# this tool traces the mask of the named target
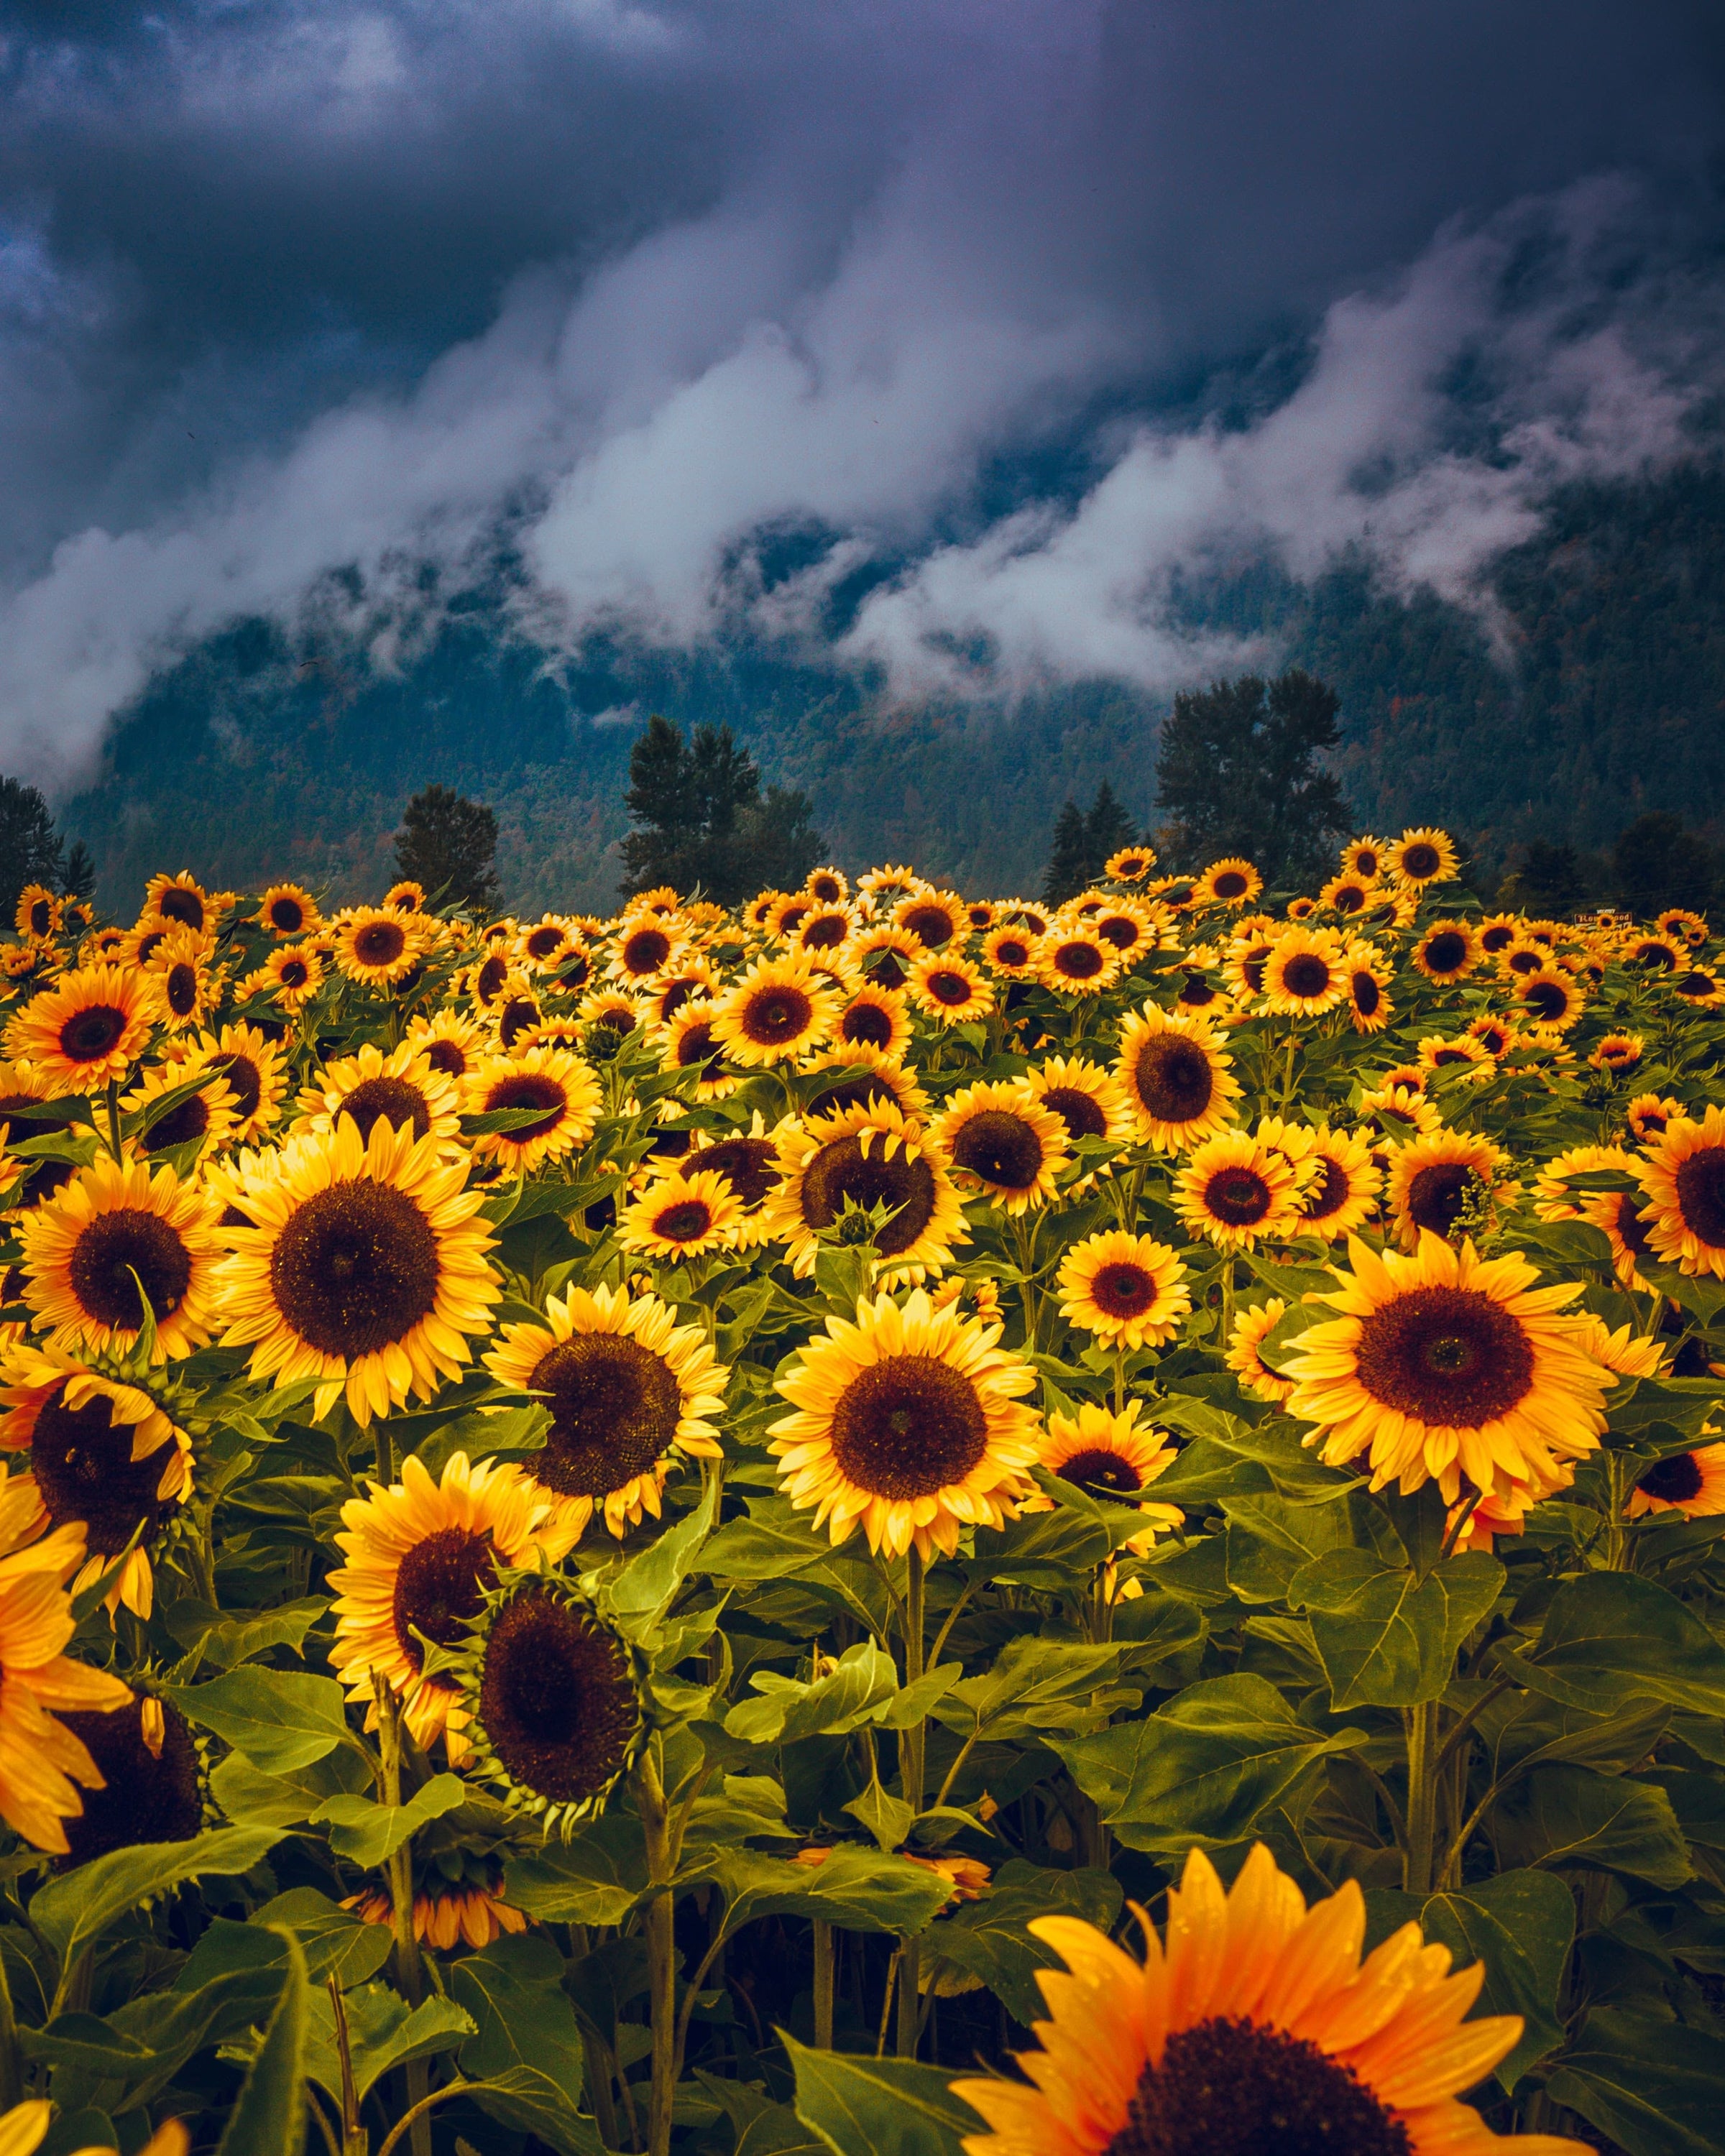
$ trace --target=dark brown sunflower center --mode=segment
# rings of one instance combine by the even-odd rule
[[[721,1061],[721,1052],[715,1039],[711,1021],[704,1019],[691,1024],[680,1036],[677,1049],[677,1060],[680,1068],[700,1067],[703,1071],[710,1070]]]
[[[1529,985],[1524,994],[1524,1000],[1527,1007],[1542,1023],[1550,1023],[1563,1016],[1568,1008],[1569,998],[1567,991],[1558,983],[1535,981]]]
[[[1060,1117],[1071,1139],[1105,1137],[1107,1126],[1105,1112],[1092,1096],[1076,1087],[1053,1087],[1040,1096],[1041,1106]]]
[[[974,993],[973,983],[964,974],[952,970],[942,969],[932,972],[925,979],[925,991],[946,1009],[961,1009],[972,999]]]
[[[1543,963],[1543,955],[1536,951],[1522,951],[1512,953],[1506,962],[1509,970],[1518,976],[1524,976],[1537,973]]]
[[[1712,975],[1702,969],[1685,973],[1672,984],[1679,995],[1697,998],[1708,997],[1717,993],[1717,983]]]
[[[988,1110],[969,1118],[957,1132],[952,1143],[952,1157],[957,1166],[1003,1188],[1016,1191],[1033,1187],[1044,1165],[1044,1144],[1034,1127],[1022,1118],[1006,1111]]]
[[[445,1648],[454,1646],[483,1606],[484,1594],[495,1579],[495,1563],[490,1534],[452,1526],[428,1536],[408,1550],[398,1565],[393,1600],[393,1619],[397,1640],[405,1658],[417,1671],[424,1666],[424,1640]]]
[[[170,968],[164,981],[164,997],[170,1010],[175,1017],[186,1018],[195,1010],[198,1002],[199,983],[197,967],[188,962],[180,961]]]
[[[525,946],[527,954],[536,961],[543,961],[552,957],[563,943],[563,932],[557,927],[547,926],[532,930],[526,937]]]
[[[833,948],[843,942],[849,932],[849,924],[842,915],[829,913],[819,916],[804,924],[798,939],[804,947],[811,949]]]
[[[1467,956],[1467,944],[1465,937],[1456,932],[1440,932],[1430,938],[1425,947],[1426,963],[1432,971],[1440,973],[1454,972],[1462,966]]]
[[[494,954],[483,963],[476,977],[475,988],[480,999],[488,1002],[496,996],[507,977],[507,968],[501,956]]]
[[[1239,1166],[1221,1169],[1208,1181],[1204,1189],[1204,1203],[1209,1213],[1225,1226],[1236,1228],[1254,1225],[1269,1214],[1274,1196],[1266,1178],[1249,1167]]]
[[[1154,1276],[1145,1268],[1128,1261],[1117,1261],[1100,1267],[1091,1286],[1091,1300],[1111,1319],[1128,1320],[1140,1316],[1154,1306],[1159,1291]]]
[[[146,1153],[154,1155],[202,1138],[210,1128],[211,1111],[206,1095],[201,1093],[190,1096],[151,1126],[141,1142]]]
[[[454,1077],[463,1076],[468,1067],[468,1059],[459,1044],[450,1039],[439,1039],[431,1042],[425,1050],[427,1059],[432,1068],[442,1074]]]
[[[1675,1178],[1676,1198],[1685,1225],[1703,1242],[1712,1246],[1725,1245],[1725,1147],[1712,1147],[1693,1152],[1679,1166]]]
[[[1087,941],[1060,944],[1054,955],[1055,969],[1065,978],[1084,980],[1094,978],[1103,971],[1106,962],[1102,953]]]
[[[1618,1198],[1616,1224],[1618,1235],[1627,1249],[1638,1259],[1651,1258],[1654,1255],[1646,1224],[1639,1218],[1640,1194],[1626,1194]]]
[[[479,1699],[479,1720],[499,1763],[518,1787],[552,1803],[578,1802],[603,1791],[624,1766],[639,1718],[639,1705],[622,1648],[598,1622],[547,1597],[531,1597],[513,1603],[495,1619],[487,1643]]]
[[[1331,968],[1321,957],[1310,952],[1296,954],[1283,968],[1283,983],[1287,993],[1302,998],[1314,998],[1323,994],[1329,989],[1332,981]]]
[[[1645,1495],[1671,1504],[1685,1504],[1700,1495],[1705,1480],[1692,1453],[1681,1452],[1659,1461],[1639,1478],[1638,1486]]]
[[[30,1465],[52,1526],[85,1522],[88,1549],[93,1554],[110,1558],[124,1549],[141,1521],[145,1529],[143,1546],[147,1548],[177,1505],[174,1499],[158,1503],[156,1490],[173,1455],[169,1447],[160,1448],[142,1460],[131,1460],[135,1429],[131,1424],[112,1424],[109,1399],[99,1395],[75,1410],[65,1407],[64,1385],[39,1409],[32,1440]]]
[[[539,1020],[540,1014],[537,1004],[529,998],[516,997],[508,999],[499,1016],[498,1027],[500,1042],[506,1050],[512,1048],[521,1034]]]
[[[914,1500],[962,1481],[983,1457],[988,1440],[986,1416],[973,1385],[963,1374],[937,1358],[906,1353],[889,1358],[860,1370],[840,1395],[833,1410],[831,1442],[835,1466],[850,1482],[871,1495],[895,1501]]]
[[[908,1249],[922,1234],[935,1210],[937,1191],[933,1172],[923,1157],[909,1157],[901,1146],[886,1157],[885,1133],[875,1133],[866,1155],[857,1135],[847,1136],[824,1145],[809,1162],[803,1176],[801,1204],[805,1221],[817,1229],[831,1226],[845,1209],[846,1199],[865,1213],[880,1204],[894,1213],[876,1239],[876,1247],[883,1255],[894,1256]]]
[[[190,1283],[192,1258],[177,1229],[157,1214],[140,1209],[120,1209],[95,1215],[78,1236],[69,1265],[69,1282],[79,1306],[99,1323],[133,1331],[143,1322],[139,1283],[157,1322],[177,1310]]]
[[[1130,952],[1140,941],[1142,932],[1138,924],[1128,916],[1108,915],[1095,924],[1097,935],[1114,949],[1122,952]]]
[[[157,911],[165,918],[180,922],[199,931],[204,924],[205,911],[203,902],[196,893],[181,887],[171,886],[162,892]]]
[[[233,1050],[213,1059],[209,1067],[224,1079],[232,1095],[235,1117],[243,1123],[256,1113],[261,1101],[262,1074],[257,1063],[249,1055]]]
[[[538,1121],[516,1127],[506,1134],[511,1142],[520,1145],[532,1139],[550,1135],[557,1129],[568,1106],[567,1091],[557,1079],[543,1072],[525,1071],[501,1079],[485,1095],[486,1112],[535,1109],[545,1111]]]
[[[994,957],[996,963],[1009,968],[1023,967],[1029,962],[1030,952],[1029,945],[1020,939],[1009,937],[999,940],[994,947]]]
[[[284,1321],[304,1340],[323,1354],[353,1360],[403,1338],[435,1306],[440,1270],[437,1239],[424,1213],[404,1192],[367,1178],[353,1178],[316,1192],[299,1205],[281,1230],[270,1259],[271,1286]]]
[[[1226,901],[1244,896],[1250,887],[1248,878],[1239,870],[1225,870],[1214,879],[1213,890],[1217,898]]]
[[[272,901],[269,911],[270,923],[275,930],[285,934],[295,934],[303,928],[305,920],[305,908],[299,900],[284,895]]]
[[[1350,1190],[1349,1178],[1343,1169],[1327,1157],[1320,1157],[1317,1173],[1303,1197],[1302,1210],[1306,1218],[1316,1220],[1327,1219],[1342,1207]]]
[[[1257,994],[1262,992],[1265,968],[1269,954],[1267,947],[1260,947],[1247,953],[1242,960],[1240,968],[1242,979],[1251,993]]]
[[[844,896],[842,888],[834,879],[826,876],[818,876],[810,880],[809,888],[813,896],[819,903],[829,906],[837,904]]]
[[[368,1139],[373,1127],[382,1119],[399,1132],[411,1126],[416,1138],[425,1137],[430,1129],[430,1106],[421,1088],[402,1078],[381,1075],[363,1080],[341,1099],[337,1114],[352,1116],[362,1141]]]
[[[145,1743],[142,1728],[144,1700],[140,1697],[113,1712],[59,1710],[58,1717],[88,1748],[106,1786],[83,1792],[83,1814],[64,1821],[69,1852],[58,1861],[59,1869],[69,1869],[125,1845],[191,1840],[200,1830],[203,1810],[196,1746],[187,1720],[170,1702],[157,1701],[162,1719],[159,1754]]]
[[[872,1004],[858,1004],[845,1011],[839,1024],[839,1038],[847,1044],[867,1045],[884,1050],[891,1044],[894,1028],[890,1013]]]
[[[48,901],[39,899],[30,907],[28,917],[30,932],[39,938],[47,937],[52,927],[53,915],[51,904]]]
[[[1431,1425],[1476,1429],[1509,1414],[1532,1388],[1535,1366],[1532,1346],[1522,1327],[1511,1313],[1480,1291],[1432,1286],[1401,1293],[1362,1321],[1356,1355],[1358,1381],[1372,1399]]]
[[[528,1389],[544,1394],[552,1419],[543,1450],[531,1463],[536,1479],[560,1495],[603,1498],[651,1470],[673,1441],[683,1408],[676,1377],[662,1358],[624,1334],[578,1334],[547,1351],[528,1380]]]
[[[1142,1486],[1137,1471],[1128,1460],[1108,1449],[1097,1447],[1075,1454],[1061,1463],[1057,1471],[1062,1479],[1101,1494],[1134,1496]]]
[[[304,961],[295,958],[285,961],[279,969],[278,978],[282,985],[291,990],[305,986],[310,977],[310,968]]]
[[[59,1051],[69,1062],[85,1063],[100,1061],[112,1051],[126,1031],[128,1016],[121,1009],[106,1004],[90,1004],[79,1009],[61,1027],[59,1036]]]
[[[1360,972],[1353,975],[1351,982],[1352,996],[1356,1009],[1363,1017],[1369,1018],[1376,1014],[1382,1000],[1382,991],[1374,977],[1368,973]]]
[[[1209,1059],[1199,1044],[1175,1034],[1153,1034],[1138,1050],[1133,1066],[1133,1079],[1139,1099],[1147,1115],[1158,1121],[1176,1124],[1195,1121],[1209,1108],[1215,1091],[1215,1075]]]
[[[1481,1182],[1476,1170],[1464,1162],[1445,1162],[1422,1168],[1412,1178],[1407,1192],[1406,1204],[1409,1219],[1417,1226],[1448,1239]]]
[[[1676,963],[1675,954],[1668,946],[1661,942],[1650,942],[1635,947],[1630,955],[1630,963],[1644,968],[1652,970],[1670,970]]]
[[[1416,842],[1404,849],[1401,859],[1402,872],[1411,880],[1425,880],[1435,876],[1441,865],[1441,857],[1435,847],[1426,842]]]
[[[711,1209],[703,1199],[691,1199],[675,1201],[655,1216],[652,1224],[655,1235],[664,1240],[676,1243],[697,1242],[711,1230],[713,1217]]]
[[[901,954],[890,947],[872,952],[865,962],[865,970],[870,978],[884,987],[895,989],[901,986],[908,976],[908,968]]]
[[[705,1147],[691,1159],[691,1171],[712,1171],[721,1174],[746,1207],[752,1208],[759,1204],[781,1179],[775,1147],[766,1140],[742,1137],[722,1141]]]
[[[814,1014],[812,1000],[803,990],[792,984],[782,984],[755,990],[746,1000],[742,1015],[742,1030],[747,1040],[762,1046],[781,1046],[798,1040],[811,1026]]]
[[[396,922],[377,921],[365,923],[355,935],[353,947],[356,957],[362,965],[375,968],[388,968],[400,960],[407,947],[406,932]]]
[[[1332,903],[1335,910],[1344,914],[1350,914],[1359,911],[1365,902],[1366,894],[1363,887],[1357,884],[1342,886],[1332,895]]]
[[[1347,2066],[1300,2037],[1237,2018],[1204,2020],[1168,2038],[1159,2066],[1144,2068],[1126,2123],[1108,2142],[1100,2156],[1411,2156],[1414,2144],[1403,2122]]]
[[[636,974],[650,974],[664,965],[672,949],[671,939],[662,929],[653,927],[636,931],[624,941],[621,954],[623,965],[628,972]]]
[[[937,906],[926,906],[910,908],[901,924],[927,946],[936,948],[944,946],[952,937],[954,924],[950,916],[943,907]]]

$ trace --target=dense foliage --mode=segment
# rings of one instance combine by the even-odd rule
[[[1643,2156],[1721,2145],[1725,1452],[1715,1433],[1725,1358],[1725,986],[1703,920],[1482,915],[1440,831],[1353,842],[1318,895],[1271,901],[1246,860],[1172,879],[1132,846],[1063,909],[959,897],[899,868],[762,893],[737,911],[649,890],[615,917],[476,918],[409,886],[328,917],[299,885],[242,898],[162,874],[130,928],[27,889],[7,948],[0,1604],[0,2087],[11,2150],[200,2150],[384,2152],[685,2155],[1101,2156],[1145,2149],[1563,2150],[1565,2133]]]

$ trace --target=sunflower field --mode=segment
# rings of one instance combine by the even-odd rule
[[[130,927],[27,889],[0,978],[0,2155],[546,2156],[1464,2156],[1487,2147],[1692,2156],[1725,2135],[1725,976],[1700,916],[1551,921],[1481,910],[1441,831],[1353,842],[1319,893],[1271,895],[1243,860],[1176,879],[1137,848],[1063,908],[961,897],[894,866],[721,909],[665,888],[611,918],[475,919],[410,886],[330,915],[295,885],[243,897],[163,873]]]

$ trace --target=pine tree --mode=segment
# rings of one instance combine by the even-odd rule
[[[1084,824],[1086,855],[1086,881],[1093,881],[1101,877],[1106,862],[1115,853],[1135,842],[1137,835],[1132,819],[1106,778],[1101,783]]]
[[[1040,894],[1044,903],[1058,906],[1082,890],[1089,880],[1089,846],[1085,817],[1073,799],[1068,798],[1055,825],[1050,858]]]
[[[1699,835],[1685,830],[1681,818],[1666,811],[1645,814],[1625,829],[1616,841],[1612,859],[1620,903],[1639,918],[1649,919],[1667,906],[1682,906],[1703,912],[1712,904],[1718,887],[1720,865],[1712,849]]]
[[[96,881],[96,870],[94,859],[84,841],[80,839],[74,842],[66,858],[61,878],[61,892],[65,897],[87,899],[94,896]]]
[[[409,799],[394,845],[399,876],[420,883],[430,901],[440,898],[482,913],[495,906],[500,886],[495,866],[498,823],[491,808],[434,783]]]
[[[19,895],[27,884],[39,883],[54,891],[59,887],[63,865],[63,843],[54,829],[52,815],[39,789],[12,778],[0,778],[0,925],[9,928]]]
[[[824,842],[812,825],[810,804],[801,791],[772,786],[762,798],[759,768],[726,726],[698,726],[689,741],[662,716],[655,715],[632,748],[627,807],[636,827],[622,842],[625,894],[668,884],[686,896],[698,889],[716,903],[733,906],[760,888],[796,888],[820,857]]]
[[[1299,670],[1291,670],[1270,683],[1253,675],[1214,683],[1207,691],[1179,693],[1163,732],[1158,770],[1158,805],[1168,813],[1183,866],[1194,870],[1215,858],[1239,854],[1254,861],[1271,885],[1286,886],[1317,875],[1336,837],[1348,829],[1352,815],[1337,779],[1319,767],[1318,757],[1339,745],[1338,699],[1326,685]]]

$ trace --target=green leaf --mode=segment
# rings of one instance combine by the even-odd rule
[[[963,2139],[986,2130],[978,2114],[951,2092],[952,2071],[905,2060],[878,2060],[806,2048],[782,2031],[779,2035],[794,2071],[796,2115],[838,2156],[963,2156]]]
[[[713,1521],[718,1485],[710,1478],[696,1507],[674,1527],[665,1531],[605,1585],[603,1594],[608,1611],[628,1636],[639,1640],[660,1620],[680,1588],[710,1532]]]
[[[211,1792],[223,1814],[236,1825],[290,1827],[305,1822],[327,1798],[341,1794],[356,1794],[372,1786],[372,1777],[363,1760],[346,1746],[286,1774],[264,1774],[240,1753],[234,1753],[217,1764],[210,1777]]]
[[[1265,1813],[1292,1802],[1301,1782],[1325,1756],[1365,1743],[1367,1732],[1350,1727],[1327,1738],[1296,1718],[1275,1686],[1255,1675],[1235,1675],[1194,1683],[1149,1717],[1080,1738],[1047,1740],[1122,1841],[1131,1848],[1182,1857],[1193,1845],[1216,1850],[1245,1840]]]
[[[1669,1799],[1662,1789],[1566,1763],[1537,1768],[1497,1806],[1493,1826],[1503,1857],[1512,1865],[1564,1866],[1576,1865],[1622,1872],[1664,1887],[1680,1887],[1693,1875],[1685,1841]]]
[[[189,1598],[167,1606],[165,1620],[170,1633],[187,1654],[195,1650],[218,1670],[228,1670],[281,1645],[300,1653],[305,1633],[331,1606],[326,1598],[310,1598],[291,1602],[249,1616],[223,1615],[208,1604]]]
[[[458,1776],[444,1772],[425,1784],[406,1804],[389,1807],[359,1795],[344,1794],[330,1797],[311,1815],[312,1824],[329,1824],[331,1845],[336,1854],[370,1871],[382,1868],[401,1845],[423,1825],[459,1808],[467,1799],[468,1788]]]
[[[301,2156],[306,2128],[305,2083],[310,2024],[311,1996],[304,1953],[290,1933],[286,1935],[288,1966],[277,2002],[230,2114],[218,2150],[218,2156]]]
[[[996,1871],[991,1887],[979,1900],[964,1905],[932,1927],[924,1943],[924,1959],[961,1969],[994,1991],[1014,2020],[1026,2025],[1046,2011],[1034,1979],[1038,1969],[1065,1966],[1054,1949],[1030,1935],[1026,1927],[1034,1917],[1057,1914],[1082,1919],[1108,1933],[1117,1917],[1123,1897],[1119,1884],[1106,1871],[1048,1869],[1014,1858]]]
[[[348,1736],[342,1689],[334,1680],[311,1674],[278,1671],[249,1666],[235,1668],[203,1685],[163,1686],[163,1691],[190,1720],[211,1730],[265,1773],[286,1774],[321,1758]]]
[[[1256,1603],[1284,1601],[1294,1576],[1315,1558],[1353,1546],[1354,1537],[1352,1521],[1345,1506],[1296,1504],[1271,1490],[1226,1497],[1221,1506],[1227,1520],[1227,1576],[1230,1587],[1243,1600]]]
[[[62,1970],[69,1969],[84,1948],[143,1900],[193,1878],[216,1874],[242,1875],[261,1860],[281,1837],[274,1828],[229,1827],[207,1831],[187,1841],[139,1845],[109,1852],[48,1883],[37,1892],[30,1905],[31,1922],[58,1958]]]
[[[823,1863],[814,1867],[745,1851],[720,1853],[707,1873],[726,1898],[727,1933],[759,1917],[779,1913],[821,1919],[845,1929],[916,1934],[922,1931],[950,1897],[950,1882],[920,1865],[855,1842],[833,1847]]]
[[[1411,1570],[1387,1568],[1368,1551],[1343,1548],[1315,1560],[1296,1576],[1288,1590],[1289,1603],[1308,1612],[1317,1650],[1331,1681],[1332,1711],[1343,1712],[1359,1706],[1405,1707],[1438,1698],[1451,1681],[1456,1652],[1466,1638],[1491,1610],[1507,1577],[1502,1564],[1483,1552],[1452,1558],[1417,1581]]]
[[[1575,2111],[1632,2156],[1719,2156],[1719,2121],[1725,2113],[1725,2042],[1706,2028],[1601,2010],[1590,2013],[1575,2043],[1561,2060],[1546,2083],[1551,2099]]]
[[[1519,1683],[1564,1704],[1595,1712],[1648,1697],[1717,1720],[1725,1711],[1725,1650],[1676,1596],[1651,1581],[1627,1573],[1594,1572],[1565,1582],[1550,1604],[1538,1647],[1530,1656],[1498,1648],[1498,1657]]]
[[[1068,1731],[1101,1717],[1122,1704],[1136,1704],[1141,1695],[1137,1687],[1125,1692],[1108,1684],[1130,1647],[1123,1644],[1090,1645],[1050,1640],[1038,1633],[1025,1633],[1009,1641],[988,1673],[953,1684],[933,1706],[933,1718],[964,1735],[1001,1742],[1049,1731]]]
[[[449,1969],[449,1994],[473,2019],[475,2032],[459,2050],[462,2072],[491,2087],[474,2091],[473,2100],[500,2123],[535,2135],[567,2156],[585,2156],[593,2142],[563,2130],[578,2107],[585,2061],[573,2006],[562,1987],[563,1958],[544,1936],[524,1935],[502,1938],[481,1952],[463,1957]]]
[[[375,1983],[351,1990],[345,1998],[354,2082],[361,2101],[382,2075],[413,2060],[450,2051],[475,2033],[475,2024],[466,2010],[450,1999],[434,1995],[410,2011],[405,2001],[387,1984]],[[305,2071],[340,2105],[341,2068],[331,2008],[326,1993],[313,1995]]]
[[[300,1887],[276,1897],[252,1914],[248,1927],[292,1931],[305,1954],[309,1981],[318,1986],[332,1976],[344,1991],[375,1976],[387,1959],[393,1941],[390,1925],[360,1919],[313,1887]]]
[[[601,1817],[565,1844],[550,1843],[527,1854],[511,1855],[506,1864],[503,1898],[536,1920],[602,1925],[620,1924],[647,1888],[648,1881],[640,1825],[636,1820],[619,1815]]]
[[[893,1659],[870,1639],[849,1648],[829,1673],[809,1682],[767,1671],[757,1673],[750,1681],[761,1697],[740,1702],[725,1717],[726,1734],[753,1743],[792,1743],[818,1734],[844,1735],[875,1719],[875,1709],[886,1707],[899,1687]]]
[[[1512,2092],[1526,2070],[1562,2043],[1564,2031],[1557,2015],[1558,1993],[1574,1930],[1574,1902],[1568,1887],[1548,1871],[1515,1869],[1471,1886],[1433,1895],[1425,1904],[1420,1917],[1426,1938],[1449,1945],[1459,1968],[1479,1960],[1486,1964],[1486,1979],[1476,2013],[1520,2015],[1524,2023],[1522,2037],[1496,2071],[1503,2089]]]
[[[901,1848],[916,1818],[914,1806],[885,1792],[876,1774],[861,1794],[845,1804],[842,1809],[862,1825],[873,1837],[880,1850],[892,1851]]]
[[[491,2118],[516,2133],[529,2134],[532,2144],[542,2144],[564,2156],[608,2156],[592,2120],[577,2114],[556,2078],[537,2067],[522,2063],[503,2070],[485,2082],[468,2085],[465,2096]],[[458,2139],[457,2152],[469,2145]]]

